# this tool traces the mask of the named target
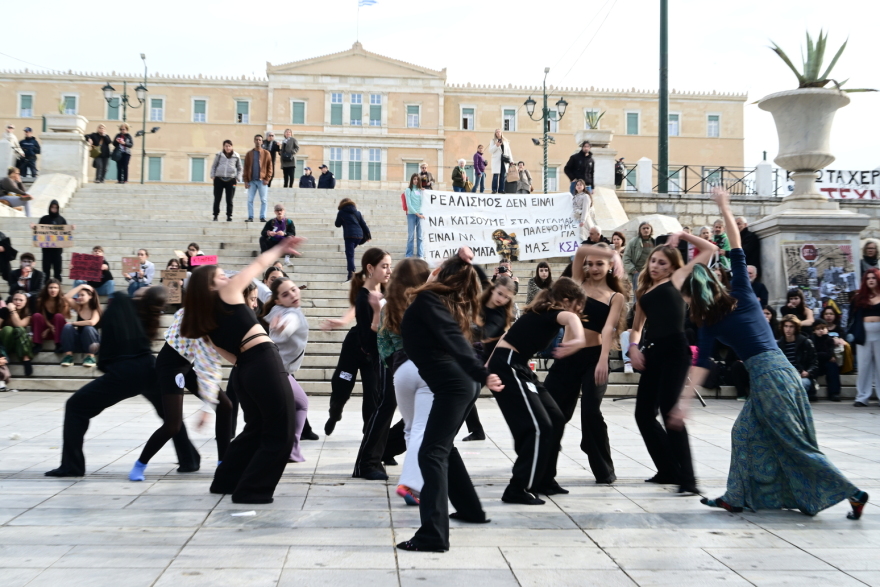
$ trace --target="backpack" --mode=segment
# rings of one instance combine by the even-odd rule
[[[405,213],[408,213],[408,209],[406,201],[406,197],[405,192],[401,194],[401,196],[402,208]]]

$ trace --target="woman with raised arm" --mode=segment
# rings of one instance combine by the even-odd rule
[[[671,417],[670,426],[681,427],[694,387],[702,383],[709,371],[706,367],[716,340],[731,347],[744,362],[749,373],[751,392],[733,426],[731,462],[725,495],[715,499],[701,499],[702,503],[737,513],[746,507],[752,509],[798,509],[811,516],[848,498],[852,509],[846,517],[859,520],[869,495],[860,490],[843,475],[819,449],[813,425],[811,409],[799,375],[777,345],[759,304],[751,288],[739,234],[734,230],[730,235],[731,247],[730,256],[733,274],[730,293],[723,289],[711,271],[703,264],[692,264],[674,276],[673,281],[690,305],[690,316],[699,329],[699,359],[691,374],[691,382]],[[734,222],[727,192],[716,187],[713,196],[729,226]]]
[[[717,251],[717,247],[712,243],[684,233],[681,238],[701,247],[700,251],[685,268],[676,241],[653,249],[644,268],[639,275],[635,314],[629,340],[629,353],[633,366],[642,373],[638,385],[635,413],[635,418],[647,449],[657,469],[657,474],[645,482],[678,485],[678,493],[698,493],[687,433],[683,426],[675,428],[670,426],[670,413],[678,402],[692,359],[691,349],[684,330],[686,305],[673,280],[680,280],[698,263],[706,264]],[[643,326],[648,325],[648,341],[640,346]],[[657,421],[658,410],[663,418],[664,426]]]

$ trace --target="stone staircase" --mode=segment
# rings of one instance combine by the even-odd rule
[[[259,249],[257,242],[262,223],[246,223],[246,190],[236,190],[234,222],[211,221],[213,198],[210,185],[131,184],[86,185],[78,191],[62,212],[68,222],[76,225],[75,239],[78,245],[64,252],[64,291],[73,286],[68,277],[70,251],[89,253],[93,245],[102,245],[118,290],[124,291],[127,284],[122,278],[121,257],[134,256],[138,248],[146,248],[158,272],[178,250],[185,250],[190,241],[197,243],[206,255],[216,254],[222,267],[235,271],[249,264]],[[347,330],[323,332],[318,326],[323,319],[340,317],[348,307],[348,284],[343,283],[346,273],[341,229],[334,227],[337,205],[344,196],[354,199],[370,227],[374,239],[367,245],[386,248],[396,260],[404,257],[407,225],[400,204],[400,191],[308,190],[269,188],[269,215],[275,202],[283,202],[300,235],[309,238],[302,258],[292,260],[293,265],[285,270],[297,284],[309,286],[303,293],[302,306],[310,325],[309,343],[302,368],[296,376],[309,394],[328,394],[340,347]],[[39,391],[74,391],[101,373],[80,366],[81,357],[75,357],[77,365],[63,369],[50,341],[34,361],[34,377],[25,378],[20,364],[11,365],[13,380],[10,388]],[[10,236],[20,252],[31,250],[37,257],[37,269],[41,269],[40,252],[29,246],[31,218],[3,218],[1,230]],[[608,396],[634,395],[639,375],[611,374]],[[534,273],[535,262],[519,262],[513,268],[521,283],[517,304],[525,305],[526,283]],[[552,259],[553,276],[560,275],[568,259]],[[854,397],[854,381],[846,380],[844,393]],[[153,343],[155,353],[161,348],[163,331]],[[733,388],[722,388],[722,397],[736,396]],[[163,317],[162,327],[170,325],[171,315]],[[6,298],[7,286],[2,282],[0,290]],[[34,210],[35,217],[45,213],[41,210]],[[622,366],[618,361],[613,361],[612,368]],[[225,366],[224,377],[228,376],[230,366]]]

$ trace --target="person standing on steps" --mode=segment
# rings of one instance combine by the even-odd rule
[[[479,188],[480,193],[484,193],[485,185],[485,171],[488,163],[483,153],[484,149],[484,145],[478,145],[477,150],[473,157],[474,167],[474,185],[472,189],[472,193],[476,193]]]
[[[319,168],[322,173],[318,179],[317,189],[335,189],[336,184],[336,180],[331,172],[327,166],[322,164]]]
[[[111,139],[106,133],[106,128],[104,124],[99,124],[96,132],[90,134],[85,137],[88,145],[90,146],[90,155],[93,160],[92,166],[96,169],[95,179],[95,183],[104,183],[107,166],[111,155],[110,151]]]
[[[25,138],[21,140],[19,144],[23,152],[23,156],[21,160],[21,167],[22,177],[26,177],[30,172],[30,176],[35,179],[38,175],[38,171],[36,165],[37,157],[41,152],[40,145],[33,133],[32,128],[24,127]]]
[[[271,131],[267,131],[266,138],[261,147],[270,154],[272,166],[272,178],[269,179],[268,187],[271,187],[271,182],[276,174],[277,167],[276,164],[276,155],[280,152],[281,148],[279,141],[276,141],[274,133]]]
[[[236,183],[242,181],[243,168],[239,154],[233,150],[233,141],[226,139],[223,143],[222,150],[216,154],[210,172],[210,177],[213,181],[214,187],[213,221],[217,221],[220,210],[220,203],[225,192],[227,221],[232,221],[233,203]]]
[[[575,185],[578,180],[584,180],[587,194],[592,194],[595,187],[594,182],[594,172],[595,162],[591,152],[591,145],[589,141],[583,141],[581,144],[581,150],[573,154],[569,159],[564,168],[564,172],[571,182],[570,187],[570,191],[574,196],[575,192]]]
[[[428,165],[425,163],[421,163],[419,175],[421,188],[424,190],[433,190],[434,188],[435,179],[431,172],[428,171]]]
[[[507,171],[513,160],[509,142],[504,138],[501,129],[496,129],[490,144],[489,151],[491,156],[493,177],[492,182],[492,193],[505,193],[506,175]]]
[[[421,213],[421,208],[423,193],[418,174],[412,174],[409,185],[404,192],[407,208],[406,214],[407,220],[407,241],[405,257],[408,258],[414,255],[420,258],[424,258],[424,242],[420,220],[425,217]],[[416,242],[415,246],[413,243],[414,239]]]
[[[346,283],[351,281],[356,269],[354,260],[355,248],[370,241],[372,237],[368,227],[361,213],[357,210],[355,202],[347,197],[339,202],[335,226],[343,228],[343,235],[347,265],[347,276]]]
[[[312,189],[316,188],[316,183],[310,167],[305,167],[304,172],[299,181],[299,188],[305,188]]]
[[[254,222],[254,199],[258,191],[261,203],[260,214],[260,221],[265,223],[268,203],[268,196],[267,187],[272,178],[273,168],[272,159],[268,151],[262,148],[263,142],[263,136],[258,134],[253,138],[254,148],[246,153],[243,169],[243,183],[248,186],[248,217],[245,222]]]
[[[30,201],[34,198],[25,190],[21,180],[19,167],[10,166],[7,171],[7,176],[0,180],[0,202],[14,208],[22,207],[27,217],[31,217]]]
[[[289,188],[293,188],[295,179],[296,167],[296,155],[300,148],[298,142],[293,136],[291,129],[284,130],[284,137],[280,151],[280,165],[282,170],[284,183],[282,187]]]
[[[62,262],[63,248],[42,248],[43,253],[42,264],[42,268],[46,279],[50,279],[50,271],[54,272],[54,278],[60,281],[63,279],[62,274]],[[48,214],[41,217],[38,224],[45,225],[66,225],[67,221],[59,213],[60,206],[58,200],[52,200],[48,208]],[[32,230],[35,225],[31,225]]]
[[[129,127],[125,122],[119,126],[119,133],[115,136],[113,141],[115,146],[114,151],[111,156],[117,164],[117,183],[124,184],[128,182],[128,168],[131,156],[131,150],[134,144],[132,136],[129,133]]]

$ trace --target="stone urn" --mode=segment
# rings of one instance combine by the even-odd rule
[[[579,146],[585,141],[589,141],[592,147],[607,148],[611,141],[614,133],[610,130],[598,129],[588,129],[586,130],[581,130],[576,132],[575,137],[575,143]]]
[[[821,194],[816,187],[816,172],[830,164],[835,160],[830,148],[830,133],[836,110],[849,104],[850,99],[846,93],[835,89],[803,88],[771,94],[758,101],[758,107],[773,114],[778,135],[779,151],[773,162],[791,173],[795,185],[792,193],[785,197],[780,208],[787,209],[838,209],[840,205]]]

